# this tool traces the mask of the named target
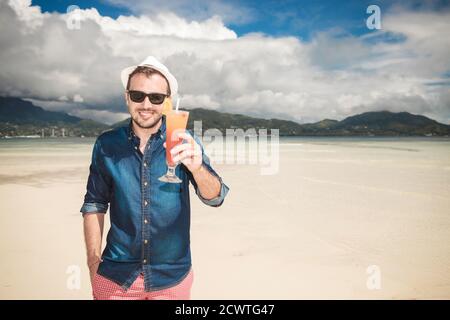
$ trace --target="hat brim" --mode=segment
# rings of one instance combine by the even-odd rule
[[[121,71],[121,80],[124,88],[126,89],[128,81],[129,75],[139,66],[147,66],[152,68],[160,72],[167,80],[169,84],[171,93],[172,96],[177,94],[178,88],[177,80],[175,78],[171,73],[163,69],[157,67],[153,65],[134,65],[136,66],[131,66],[126,68]]]

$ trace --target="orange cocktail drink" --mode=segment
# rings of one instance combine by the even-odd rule
[[[163,182],[174,183],[180,183],[183,181],[176,176],[175,171],[177,164],[173,160],[171,152],[172,148],[181,143],[183,138],[179,138],[178,134],[185,131],[188,122],[189,112],[185,111],[173,110],[166,114],[166,160],[168,168],[167,173],[158,179]]]
[[[172,148],[181,143],[182,139],[178,137],[178,133],[183,132],[186,128],[188,120],[189,112],[185,111],[179,111],[173,110],[166,114],[166,158],[168,166],[173,166],[177,165],[173,162],[171,152]]]

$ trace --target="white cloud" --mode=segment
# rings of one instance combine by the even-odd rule
[[[25,23],[25,28],[21,31],[26,33],[28,31],[27,28],[31,29],[35,29],[42,26],[45,18],[49,17],[49,14],[42,14],[39,6],[31,6],[31,0],[8,0],[9,6],[14,10],[17,15],[17,17],[20,21]]]
[[[450,36],[446,31],[450,26],[450,13],[397,11],[383,13],[383,30],[359,37],[333,31],[318,33],[308,43],[293,37],[273,37],[256,33],[238,37],[217,16],[199,21],[190,21],[166,10],[152,19],[145,15],[113,18],[103,17],[94,9],[80,10],[80,29],[68,29],[66,23],[67,14],[42,14],[37,7],[29,7],[29,1],[16,2],[14,9],[0,1],[0,28],[7,31],[0,33],[1,53],[0,94],[30,98],[46,102],[43,106],[99,119],[114,119],[113,112],[119,112],[118,119],[123,117],[126,110],[119,75],[121,69],[141,61],[148,55],[154,55],[167,65],[179,81],[183,107],[201,107],[264,117],[275,117],[303,122],[317,121],[326,118],[340,119],[359,112],[383,109],[421,113],[444,122],[450,122],[450,87],[444,74],[450,70],[450,57],[447,53],[450,43]],[[401,41],[384,41],[391,35],[398,35]],[[102,111],[109,115],[102,118]]]
[[[113,37],[115,33],[121,33],[128,36],[136,36],[141,38],[147,36],[172,36],[187,39],[207,39],[214,40],[233,39],[237,37],[235,32],[225,27],[219,16],[214,16],[202,22],[193,21],[189,21],[170,12],[162,12],[150,17],[145,15],[137,16],[120,16],[116,19],[100,15],[98,11],[94,8],[72,11],[60,17],[66,21],[68,19],[78,19],[80,27],[85,21],[93,21],[100,26],[101,30],[108,36]]]
[[[129,113],[112,112],[107,110],[101,110],[81,109],[72,109],[70,113],[71,115],[86,119],[91,119],[100,122],[108,124],[112,124],[121,121],[130,117]]]
[[[69,101],[67,97],[63,96],[59,98],[59,101],[52,101],[36,99],[25,99],[28,101],[32,102],[34,105],[39,106],[49,111],[60,112],[64,112],[77,117],[84,119],[89,119],[108,124],[112,124],[130,117],[129,113],[126,112],[127,108],[124,106],[122,110],[124,112],[114,112],[107,110],[101,110],[89,109],[84,106],[81,101],[75,101],[78,98],[74,97],[73,101]]]
[[[187,106],[194,106],[198,108],[215,109],[219,108],[220,104],[216,101],[212,100],[212,98],[208,95],[206,94],[196,95],[187,94],[182,96],[182,100],[180,100],[180,102],[182,101],[182,105]]]
[[[73,98],[73,101],[77,103],[81,103],[85,101],[84,100],[81,95],[77,94],[75,94]]]
[[[123,0],[104,0],[104,1],[117,6],[126,8],[136,15],[144,15],[155,16],[162,12],[172,12],[179,16],[183,16],[190,20],[199,21],[206,20],[214,16],[219,16],[225,23],[237,23],[239,24],[248,23],[254,20],[257,13],[243,2],[236,0],[232,1],[228,0],[173,0],[169,1],[165,0],[137,0],[133,1]]]

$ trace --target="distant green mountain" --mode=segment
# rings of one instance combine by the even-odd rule
[[[36,106],[32,103],[18,98],[6,97],[0,97],[0,137],[5,136],[32,135],[41,135],[43,129],[45,137],[53,134],[56,136],[60,136],[64,133],[65,136],[96,136],[109,128],[109,126],[92,120],[83,119],[60,112],[47,111],[40,107]]]
[[[340,121],[328,119],[325,119],[315,123],[305,124],[301,125],[306,133],[323,132],[329,132],[329,130],[335,126]]]
[[[272,119],[268,120],[264,119],[250,117],[245,115],[225,113],[201,108],[197,108],[188,110],[190,113],[187,127],[192,130],[194,126],[194,121],[202,120],[202,131],[209,129],[216,128],[223,132],[227,129],[235,129],[239,128],[245,131],[250,128],[261,129],[271,129],[269,128],[279,129],[281,135],[298,135],[302,134],[302,126],[298,123],[291,121]],[[125,119],[110,126],[113,128],[124,126],[129,123],[130,118]]]
[[[6,97],[0,97],[0,122],[10,122],[18,124],[29,123],[31,122],[36,123],[55,124],[62,123],[75,123],[82,119],[64,113],[47,111],[38,106],[34,106],[31,102],[16,98]]]
[[[397,113],[386,111],[372,112],[368,112],[348,117],[341,121],[326,119],[314,123],[302,124],[290,121],[275,119],[263,119],[237,114],[224,113],[200,108],[190,110],[188,128],[193,128],[194,121],[202,120],[202,129],[205,130],[212,128],[216,128],[220,130],[224,133],[226,129],[233,129],[240,128],[244,130],[251,128],[279,129],[279,134],[283,136],[426,136],[441,136],[450,135],[450,126],[438,122],[421,115],[414,115],[407,112],[401,112]],[[129,118],[113,125],[112,127],[116,127],[127,125],[129,121]]]
[[[348,117],[340,121],[326,119],[316,123],[310,124],[303,124],[302,126],[306,135],[329,136],[446,136],[450,135],[450,126],[436,121],[421,115],[416,115],[406,112],[375,111],[373,112],[368,112]]]
[[[239,114],[224,113],[212,110],[200,108],[190,110],[188,125],[189,129],[194,127],[194,121],[202,120],[202,129],[205,130],[213,128],[216,128],[224,132],[225,129],[235,129],[239,128],[245,131],[251,128],[255,128],[257,132],[260,129],[279,129],[281,135],[300,135],[304,132],[302,127],[298,122],[275,119],[264,119],[256,118]]]
[[[421,115],[416,115],[405,112],[396,113],[387,111],[368,112],[348,117],[341,121],[326,119],[314,123],[302,124],[292,121],[276,119],[263,119],[237,114],[225,113],[201,108],[189,109],[190,114],[187,128],[193,128],[194,121],[202,120],[202,131],[213,128],[221,130],[224,134],[226,129],[241,129],[245,131],[251,128],[258,129],[279,129],[280,136],[446,136],[450,135],[450,126],[433,120]],[[35,135],[41,135],[43,128],[46,137],[54,130],[56,135],[60,136],[63,128],[66,136],[96,136],[105,130],[128,125],[129,118],[109,126],[92,120],[86,120],[63,113],[47,111],[21,99],[0,97],[0,136]]]
[[[414,115],[407,112],[403,112],[395,113],[387,111],[381,111],[379,112],[368,112],[348,117],[345,119],[331,126],[330,130],[337,133],[342,133],[384,135],[446,135],[450,134],[450,126],[438,122],[421,115]]]

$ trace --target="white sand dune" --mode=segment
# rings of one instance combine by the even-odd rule
[[[204,206],[192,193],[192,220],[191,239],[194,272],[193,299],[380,299],[450,299],[450,143],[416,140],[388,140],[302,139],[283,143],[280,147],[280,165],[278,174],[262,176],[258,165],[215,165],[231,190],[223,206],[216,209]],[[91,299],[82,232],[82,220],[79,211],[83,199],[92,145],[87,144],[57,149],[53,147],[16,149],[0,147],[0,241],[2,257],[0,261],[0,299]],[[368,266],[379,267],[381,288],[370,290],[367,286]],[[81,273],[80,288],[67,288],[68,280],[78,266]]]

